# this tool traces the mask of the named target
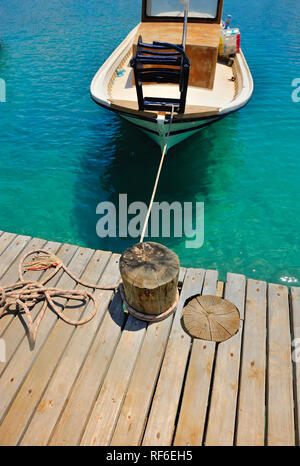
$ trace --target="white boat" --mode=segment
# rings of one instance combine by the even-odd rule
[[[135,27],[101,67],[93,78],[90,89],[92,99],[101,106],[118,114],[145,132],[163,148],[169,131],[168,149],[207,126],[244,107],[250,99],[253,92],[253,79],[242,51],[239,47],[228,56],[220,55],[220,38],[225,29],[222,20],[223,0],[166,0],[142,0],[142,22]]]

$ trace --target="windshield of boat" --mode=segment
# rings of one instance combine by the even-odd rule
[[[175,17],[184,17],[184,7],[182,3],[178,0],[146,0],[146,13],[147,17],[166,17],[170,18]],[[189,11],[188,16],[192,18],[199,18],[203,19],[207,18],[212,19],[216,19],[218,14],[219,0],[189,0]]]

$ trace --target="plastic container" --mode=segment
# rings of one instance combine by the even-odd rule
[[[240,33],[239,29],[222,28],[221,31],[220,41],[219,48],[219,55],[229,57],[227,56],[234,55],[240,51]]]

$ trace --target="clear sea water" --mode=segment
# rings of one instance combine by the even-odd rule
[[[149,201],[160,156],[159,148],[153,142],[117,116],[96,106],[89,97],[89,83],[100,66],[140,18],[140,0],[0,0],[0,77],[7,82],[7,103],[0,103],[0,229],[54,240],[121,252],[136,241],[118,238],[99,239],[96,233],[96,205],[107,199],[117,204],[119,193],[128,193],[128,201]],[[299,285],[300,275],[299,228],[300,103],[292,102],[292,81],[300,76],[300,4],[298,0],[254,0],[242,2],[238,0],[225,0],[224,14],[233,14],[233,24],[242,30],[242,47],[253,75],[255,86],[253,98],[246,108],[211,127],[169,151],[158,188],[157,201],[203,201],[205,205],[205,242],[201,249],[185,249],[185,239],[154,238],[178,252],[182,265],[218,269],[223,280],[227,271],[244,273],[249,277],[280,283]]]

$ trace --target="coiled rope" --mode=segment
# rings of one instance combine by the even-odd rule
[[[65,290],[53,287],[48,287],[44,285],[62,269],[77,283],[87,288],[105,290],[116,290],[119,285],[105,286],[101,286],[84,282],[74,275],[57,256],[44,249],[36,249],[25,254],[19,262],[18,271],[20,281],[0,288],[0,318],[5,312],[16,311],[24,311],[27,321],[28,326],[29,340],[31,344],[35,344],[37,332],[47,307],[49,307],[63,320],[67,323],[76,326],[84,324],[88,322],[95,316],[98,307],[98,303],[94,294],[85,290],[71,289]],[[53,297],[62,297],[66,299],[72,299],[85,302],[89,299],[94,303],[92,312],[86,317],[80,320],[73,320],[68,318],[53,301]],[[47,277],[40,281],[25,281],[23,272],[32,270],[36,271],[49,269],[54,267],[54,269]],[[44,299],[43,306],[34,324],[30,311],[36,304]],[[30,262],[24,265],[24,262],[30,255],[35,255]]]

